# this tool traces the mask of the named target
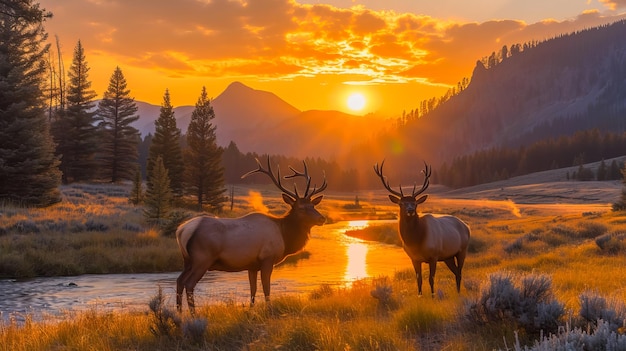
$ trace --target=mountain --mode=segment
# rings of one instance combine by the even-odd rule
[[[420,118],[410,121],[397,133],[400,140],[412,140],[411,151],[438,164],[462,155],[494,147],[517,147],[548,138],[570,135],[578,131],[596,128],[602,131],[624,132],[626,128],[626,39],[626,20],[611,24],[564,35],[538,43],[534,42],[514,46],[477,63],[468,86]]]
[[[311,157],[334,158],[341,151],[345,152],[369,134],[384,128],[386,122],[372,116],[358,116],[335,111],[301,111],[269,92],[253,89],[239,82],[233,82],[222,93],[211,101],[216,117],[213,121],[216,131],[218,145],[227,146],[232,140],[242,152],[277,154],[302,158]],[[140,118],[135,124],[142,136],[154,132],[154,121],[159,117],[160,107],[142,102],[137,102]],[[173,108],[179,129],[185,134],[195,106],[181,106]]]

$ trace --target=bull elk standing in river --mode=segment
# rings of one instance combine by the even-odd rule
[[[184,268],[177,280],[176,304],[178,310],[182,311],[182,299],[183,289],[187,290],[187,302],[191,312],[194,313],[195,307],[193,292],[197,283],[208,270],[233,272],[248,270],[252,305],[254,303],[257,287],[257,272],[261,271],[261,280],[266,302],[270,298],[270,280],[274,265],[284,260],[286,256],[293,254],[303,249],[309,238],[310,229],[315,225],[322,225],[326,219],[314,208],[322,199],[323,195],[312,198],[327,188],[325,177],[321,186],[310,191],[311,179],[304,161],[304,174],[289,167],[294,173],[283,178],[302,177],[306,179],[306,191],[301,198],[294,183],[294,192],[287,190],[281,183],[280,168],[274,176],[268,156],[266,171],[257,159],[258,169],[246,173],[242,178],[255,173],[267,174],[282,193],[282,198],[291,208],[283,217],[277,217],[260,213],[251,213],[242,217],[233,219],[204,216],[195,217],[180,225],[175,233],[184,261]]]
[[[411,195],[404,195],[401,186],[399,192],[392,190],[386,177],[383,173],[384,161],[380,164],[380,168],[377,163],[374,167],[375,173],[379,176],[385,188],[390,192],[389,199],[400,207],[399,226],[399,231],[404,250],[411,260],[417,277],[418,295],[422,296],[422,273],[421,266],[423,262],[428,263],[430,268],[429,279],[432,294],[434,298],[434,278],[438,261],[443,261],[455,275],[457,291],[460,292],[462,270],[467,251],[470,235],[469,226],[456,217],[448,215],[437,216],[430,214],[425,214],[420,217],[417,213],[417,206],[425,201],[428,195],[416,198],[428,188],[431,169],[425,162],[425,169],[422,171],[425,177],[422,188],[417,191],[415,184]]]

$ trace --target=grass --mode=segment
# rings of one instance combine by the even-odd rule
[[[156,314],[149,311],[147,300],[145,311],[103,311],[67,312],[65,318],[0,322],[0,350],[324,350],[492,350],[509,348],[518,341],[530,346],[539,336],[522,332],[515,325],[504,323],[477,325],[467,322],[467,307],[481,295],[492,273],[507,272],[514,274],[547,274],[551,280],[551,292],[564,306],[570,319],[580,311],[580,294],[591,291],[612,301],[626,301],[626,272],[623,268],[624,240],[626,229],[625,213],[577,211],[562,212],[534,207],[521,208],[521,216],[501,208],[438,200],[435,196],[427,202],[422,211],[454,214],[470,224],[472,231],[471,245],[464,269],[461,296],[456,293],[453,275],[441,264],[437,272],[435,299],[417,297],[414,271],[399,271],[393,276],[358,281],[347,287],[323,285],[308,294],[277,296],[269,303],[260,302],[253,307],[232,303],[217,303],[198,307],[196,317],[183,313],[170,329],[156,329]],[[63,189],[64,201],[47,209],[31,209],[0,206],[0,277],[21,277],[103,273],[158,272],[180,270],[182,264],[175,240],[145,223],[140,208],[127,204],[125,186],[73,185]],[[383,213],[395,211],[383,198],[362,196],[361,205]],[[322,213],[342,210],[340,206],[355,195],[346,195],[343,200],[339,196],[326,196],[320,207]],[[358,235],[392,236],[396,225],[390,224],[362,230]],[[273,211],[283,206],[276,193],[262,191],[264,205]],[[254,210],[252,203],[239,200],[232,210],[221,216],[235,216]],[[237,189],[240,199],[246,197],[246,189]]]

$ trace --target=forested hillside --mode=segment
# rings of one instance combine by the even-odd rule
[[[402,166],[399,176],[401,182],[413,181],[418,174],[422,159],[435,166],[435,180],[453,186],[464,186],[557,167],[571,166],[576,162],[591,162],[626,154],[626,149],[617,149],[604,143],[623,137],[626,127],[626,27],[626,21],[619,21],[612,24],[568,34],[540,42],[519,43],[504,47],[477,61],[471,80],[463,79],[444,96],[419,102],[400,117],[394,131],[380,135],[375,145],[365,143],[353,149],[346,159],[359,160],[364,165],[385,157]],[[583,143],[587,149],[562,147],[564,143],[582,145],[573,141],[583,135],[595,136]],[[494,155],[509,155],[504,158]]]

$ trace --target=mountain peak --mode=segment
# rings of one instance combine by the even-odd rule
[[[244,92],[249,92],[254,91],[254,89],[249,87],[242,83],[238,81],[233,81],[235,82],[230,83],[227,87],[222,93],[223,94],[227,93],[230,94],[238,94]]]

